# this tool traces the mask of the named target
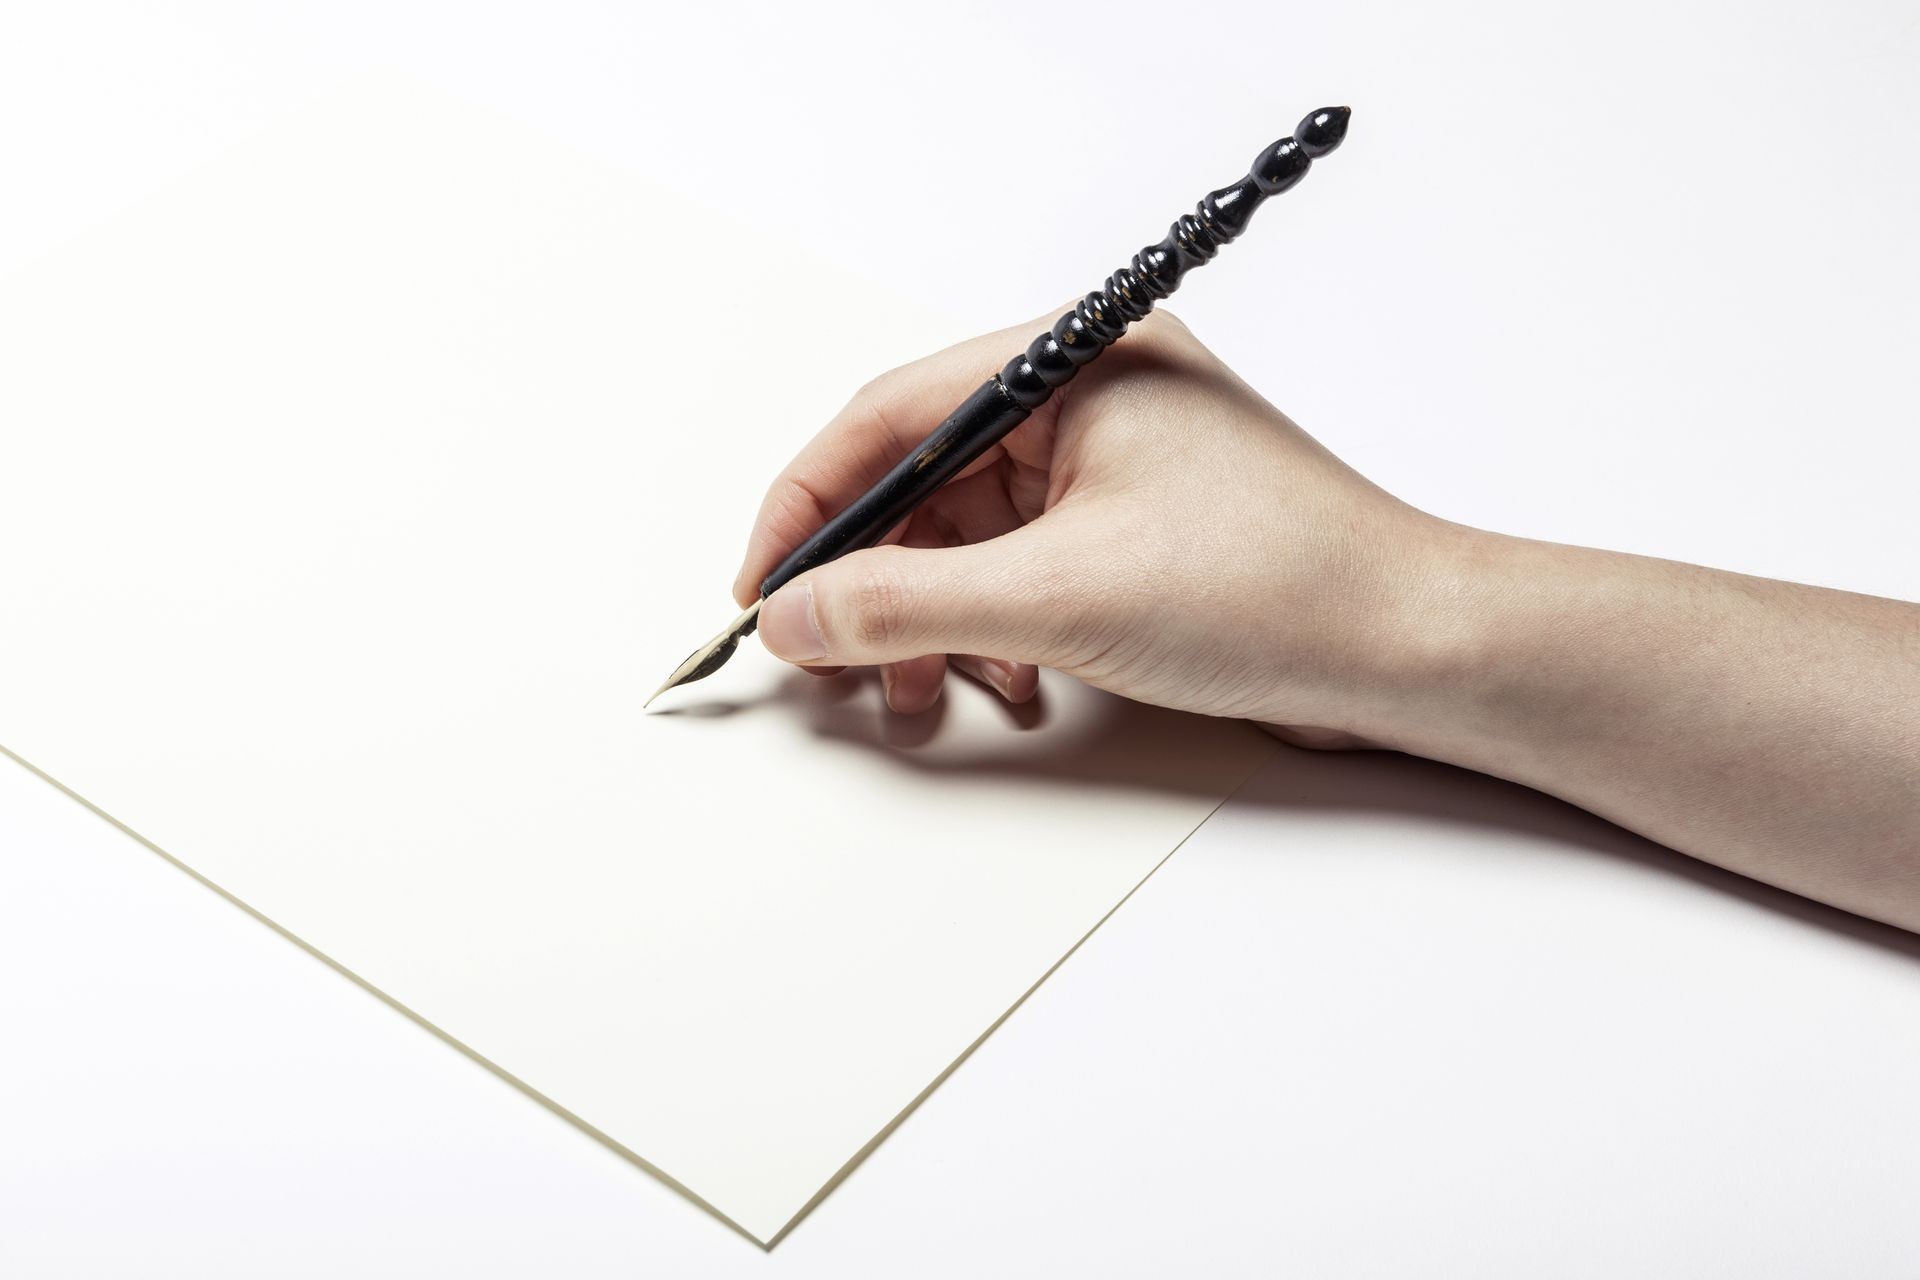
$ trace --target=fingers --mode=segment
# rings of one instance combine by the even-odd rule
[[[949,660],[943,653],[921,656],[886,665],[881,668],[883,690],[889,709],[901,714],[918,714],[931,708],[941,695]]]
[[[899,714],[918,714],[931,708],[941,697],[948,666],[967,674],[1009,702],[1018,704],[1030,701],[1038,692],[1038,669],[1031,664],[967,655],[928,655],[885,665],[880,668],[884,695],[889,709]],[[834,674],[846,668],[802,668],[814,674]]]
[[[886,374],[863,389],[775,480],[763,502],[733,592],[743,606],[757,596],[759,583],[789,551],[870,486],[933,429],[944,415],[1053,320],[1051,315],[975,339]],[[936,642],[902,652],[899,633],[885,658],[876,657],[873,628],[892,628],[887,586],[877,578],[847,587],[846,570],[831,566],[815,572],[836,601],[850,593],[851,605],[834,604],[830,623],[818,623],[813,588],[763,610],[760,630],[769,650],[818,674],[832,674],[850,665],[879,665],[890,708],[907,713],[925,710],[938,700],[948,664],[947,648]],[[909,526],[892,532],[885,542],[924,550],[992,540],[1021,527],[1025,519],[1010,495],[1004,452],[997,447],[978,459],[918,512]],[[1038,674],[1032,660],[975,656],[993,649],[983,644],[959,651],[952,664],[1014,703],[1029,700],[1037,690]],[[1040,629],[1010,613],[993,632],[999,635]],[[927,636],[955,630],[927,610],[920,618]],[[976,624],[986,615],[983,608],[971,619],[959,617],[957,634],[989,635]],[[829,656],[819,636],[823,627],[839,638]],[[815,649],[822,655],[812,659],[797,656]]]
[[[1028,527],[985,543],[942,549],[884,547],[858,552],[804,574],[769,598],[761,611],[759,629],[765,648],[784,661],[808,665],[882,665],[907,662],[931,654],[991,655],[1005,663],[1060,665],[1076,630],[1081,609],[1071,597],[1067,580],[1054,569],[1037,533]],[[1009,696],[1024,687],[1026,677],[1010,666],[1006,671]],[[993,674],[983,674],[997,688]]]
[[[829,425],[804,448],[772,484],[760,508],[733,592],[743,607],[758,595],[758,585],[787,553],[868,488],[939,425],[944,416],[1028,342],[1039,330],[1033,322],[976,338],[885,374],[861,389]],[[994,449],[975,462],[963,476],[993,465],[999,453]]]
[[[958,546],[993,539],[1020,526],[1021,521],[1007,493],[1003,465],[953,482],[922,507],[901,532],[900,545],[922,549]],[[906,715],[928,710],[940,695],[949,661],[944,655],[922,656],[880,667],[889,708]],[[1037,673],[1030,665],[956,656],[954,664],[1012,701],[1025,701],[1037,686]]]
[[[1004,458],[989,468],[948,483],[919,508],[897,541],[904,546],[923,548],[953,547],[988,541],[1021,527],[1025,522],[1010,497],[1008,480],[1009,464]]]
[[[1038,669],[1030,663],[1022,663],[969,655],[953,655],[950,661],[954,669],[964,672],[987,686],[1009,702],[1017,704],[1031,700],[1038,691]]]

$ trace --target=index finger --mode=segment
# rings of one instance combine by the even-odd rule
[[[891,371],[865,385],[775,479],[762,502],[734,588],[735,599],[744,607],[758,597],[760,581],[796,546],[874,484],[939,425],[946,415],[1026,344],[1021,335],[1031,336],[1031,323],[977,337]],[[993,462],[998,450],[990,450],[960,474],[967,475]]]

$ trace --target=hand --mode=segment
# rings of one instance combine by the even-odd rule
[[[1862,914],[1920,930],[1920,607],[1911,604],[1471,530],[1415,511],[1353,473],[1239,380],[1169,315],[1151,315],[896,532],[895,544],[859,552],[799,577],[764,603],[759,633],[774,655],[818,669],[879,664],[894,710],[921,711],[938,698],[949,659],[1016,701],[1032,696],[1038,663],[1138,700],[1267,723],[1301,746],[1390,746],[1535,786],[1687,853]],[[970,342],[885,376],[866,388],[773,484],[734,590],[744,605],[785,553],[870,484],[1035,331],[1041,321]]]
[[[1209,714],[1315,728],[1318,743],[1364,734],[1389,711],[1380,695],[1388,648],[1419,593],[1423,557],[1446,526],[1402,504],[1346,467],[1235,376],[1175,318],[1156,312],[925,505],[883,546],[855,553],[799,577],[765,602],[758,630],[775,656],[817,669],[879,665],[892,709],[920,712],[938,699],[950,660],[1016,702],[1031,697],[1042,665],[1132,698]],[[783,555],[879,478],[1046,320],[973,340],[883,376],[864,389],[773,483],[756,523],[734,593],[744,606]]]

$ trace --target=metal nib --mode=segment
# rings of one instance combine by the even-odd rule
[[[732,656],[741,640],[755,631],[762,601],[757,600],[720,634],[694,652],[676,668],[661,687],[643,703],[643,709],[667,690],[705,678],[720,669]]]

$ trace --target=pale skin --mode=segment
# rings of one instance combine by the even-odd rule
[[[1033,698],[1041,666],[1143,702],[1259,722],[1297,746],[1396,749],[1495,775],[1560,797],[1679,851],[1864,916],[1920,932],[1920,605],[1593,549],[1540,543],[1461,526],[1411,508],[1352,471],[1245,384],[1171,316],[1154,314],[921,509],[890,542],[804,574],[765,602],[759,635],[773,655],[815,671],[877,665],[892,709],[911,715],[933,706],[952,665],[1015,702]],[[734,592],[744,607],[783,555],[871,483],[1046,321],[972,340],[881,377],[864,389],[774,482],[760,511]]]

